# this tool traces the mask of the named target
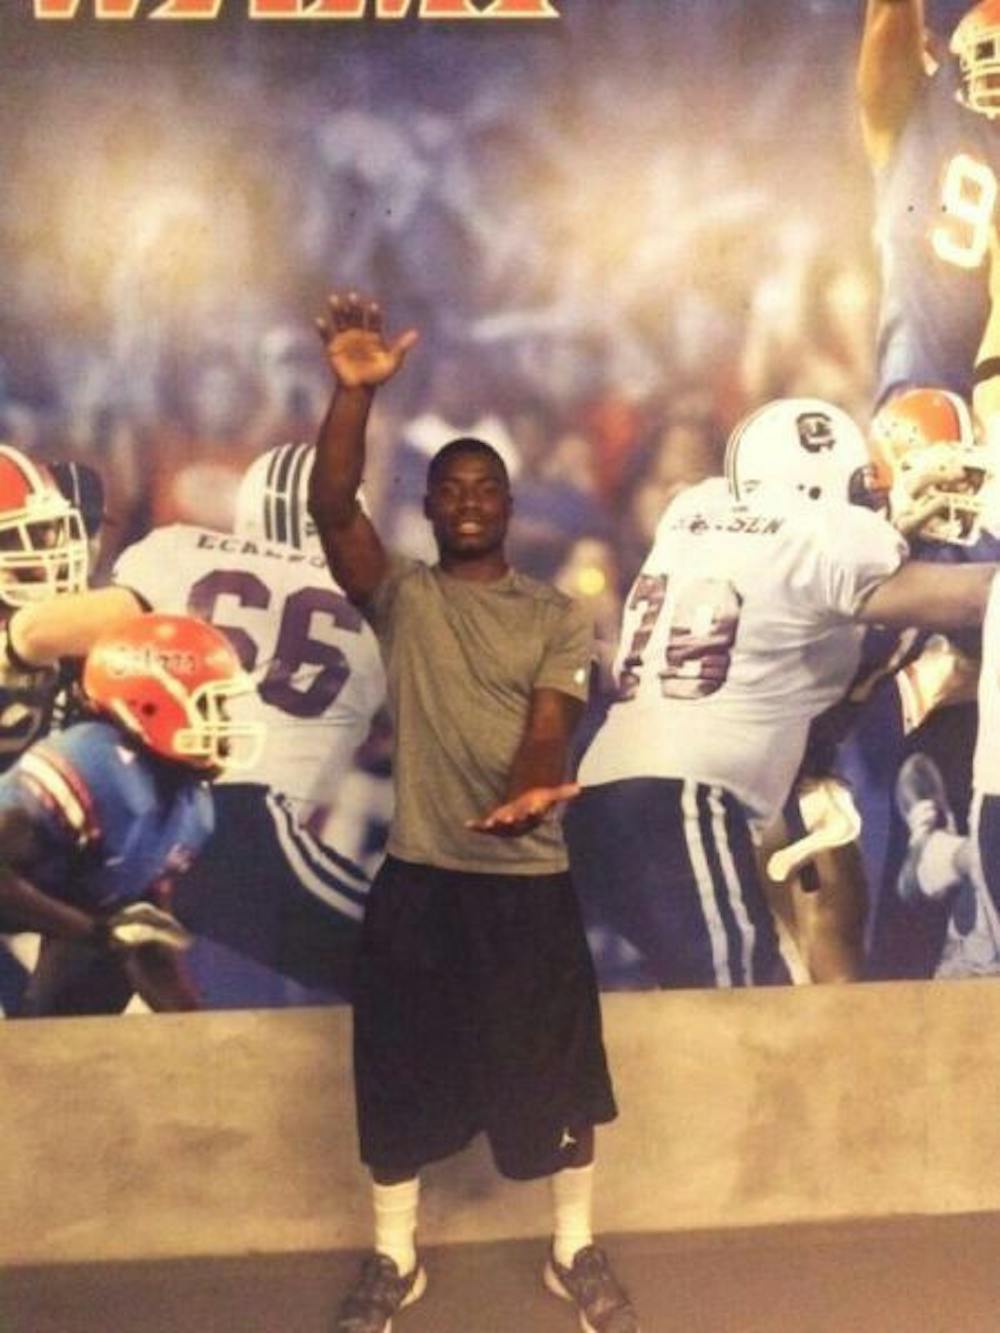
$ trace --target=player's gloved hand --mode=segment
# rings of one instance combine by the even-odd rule
[[[150,944],[156,944],[180,952],[190,947],[193,938],[177,919],[168,912],[149,903],[142,901],[125,906],[104,921],[102,933],[108,947],[114,950],[125,951]]]

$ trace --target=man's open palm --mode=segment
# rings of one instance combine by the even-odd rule
[[[327,315],[317,320],[317,327],[323,340],[328,360],[339,385],[345,388],[375,387],[384,383],[395,374],[419,336],[415,329],[408,330],[388,342],[383,333],[381,310],[377,302],[363,300],[357,293],[334,294],[329,297]]]

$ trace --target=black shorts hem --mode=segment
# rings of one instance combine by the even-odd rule
[[[415,1177],[426,1167],[447,1159],[465,1150],[477,1136],[484,1131],[482,1126],[477,1125],[465,1132],[435,1145],[425,1145],[420,1153],[410,1158],[380,1157],[374,1150],[362,1148],[360,1155],[362,1163],[370,1170],[394,1175],[402,1173]]]

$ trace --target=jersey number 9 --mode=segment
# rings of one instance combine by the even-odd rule
[[[931,242],[936,255],[946,262],[967,269],[978,268],[987,255],[998,192],[997,180],[989,165],[961,152],[949,161],[943,177],[941,199],[942,220],[931,231]]]

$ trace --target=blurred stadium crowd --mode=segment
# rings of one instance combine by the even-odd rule
[[[11,24],[0,55],[8,113],[32,130],[0,146],[0,248],[6,279],[0,318],[0,438],[42,458],[76,458],[100,469],[108,492],[102,566],[151,527],[176,520],[228,528],[238,479],[261,450],[290,439],[313,439],[331,387],[311,325],[329,287],[355,287],[384,299],[395,328],[415,324],[424,335],[407,382],[377,405],[367,495],[379,528],[398,550],[428,554],[420,507],[427,456],[453,434],[482,434],[506,456],[517,501],[508,550],[514,563],[590,601],[608,662],[624,595],[673,490],[718,470],[725,435],[747,407],[774,396],[810,394],[838,403],[864,421],[870,405],[876,281],[872,252],[870,184],[859,141],[852,83],[860,16],[849,0],[568,0],[558,25],[401,26],[225,23],[206,25]],[[356,823],[359,855],[379,804],[369,777],[353,798],[348,781],[337,820]],[[368,766],[378,772],[385,760],[377,740]]]
[[[332,282],[382,294],[397,325],[415,323],[424,334],[416,389],[381,408],[369,499],[384,531],[404,549],[419,545],[423,460],[443,437],[476,428],[505,451],[517,480],[513,560],[591,599],[610,635],[618,603],[672,488],[714,469],[725,432],[748,404],[776,394],[815,393],[864,415],[868,402],[873,301],[868,185],[857,142],[851,83],[857,25],[852,4],[578,3],[555,31],[428,31],[425,25],[354,41],[250,25],[211,33],[62,29],[50,47],[33,31],[28,65],[8,48],[6,90],[32,132],[0,150],[6,188],[0,206],[6,297],[0,316],[0,436],[40,457],[77,457],[101,468],[109,490],[105,559],[151,526],[178,518],[227,527],[237,477],[260,450],[289,438],[312,439],[329,390],[310,322]]]

